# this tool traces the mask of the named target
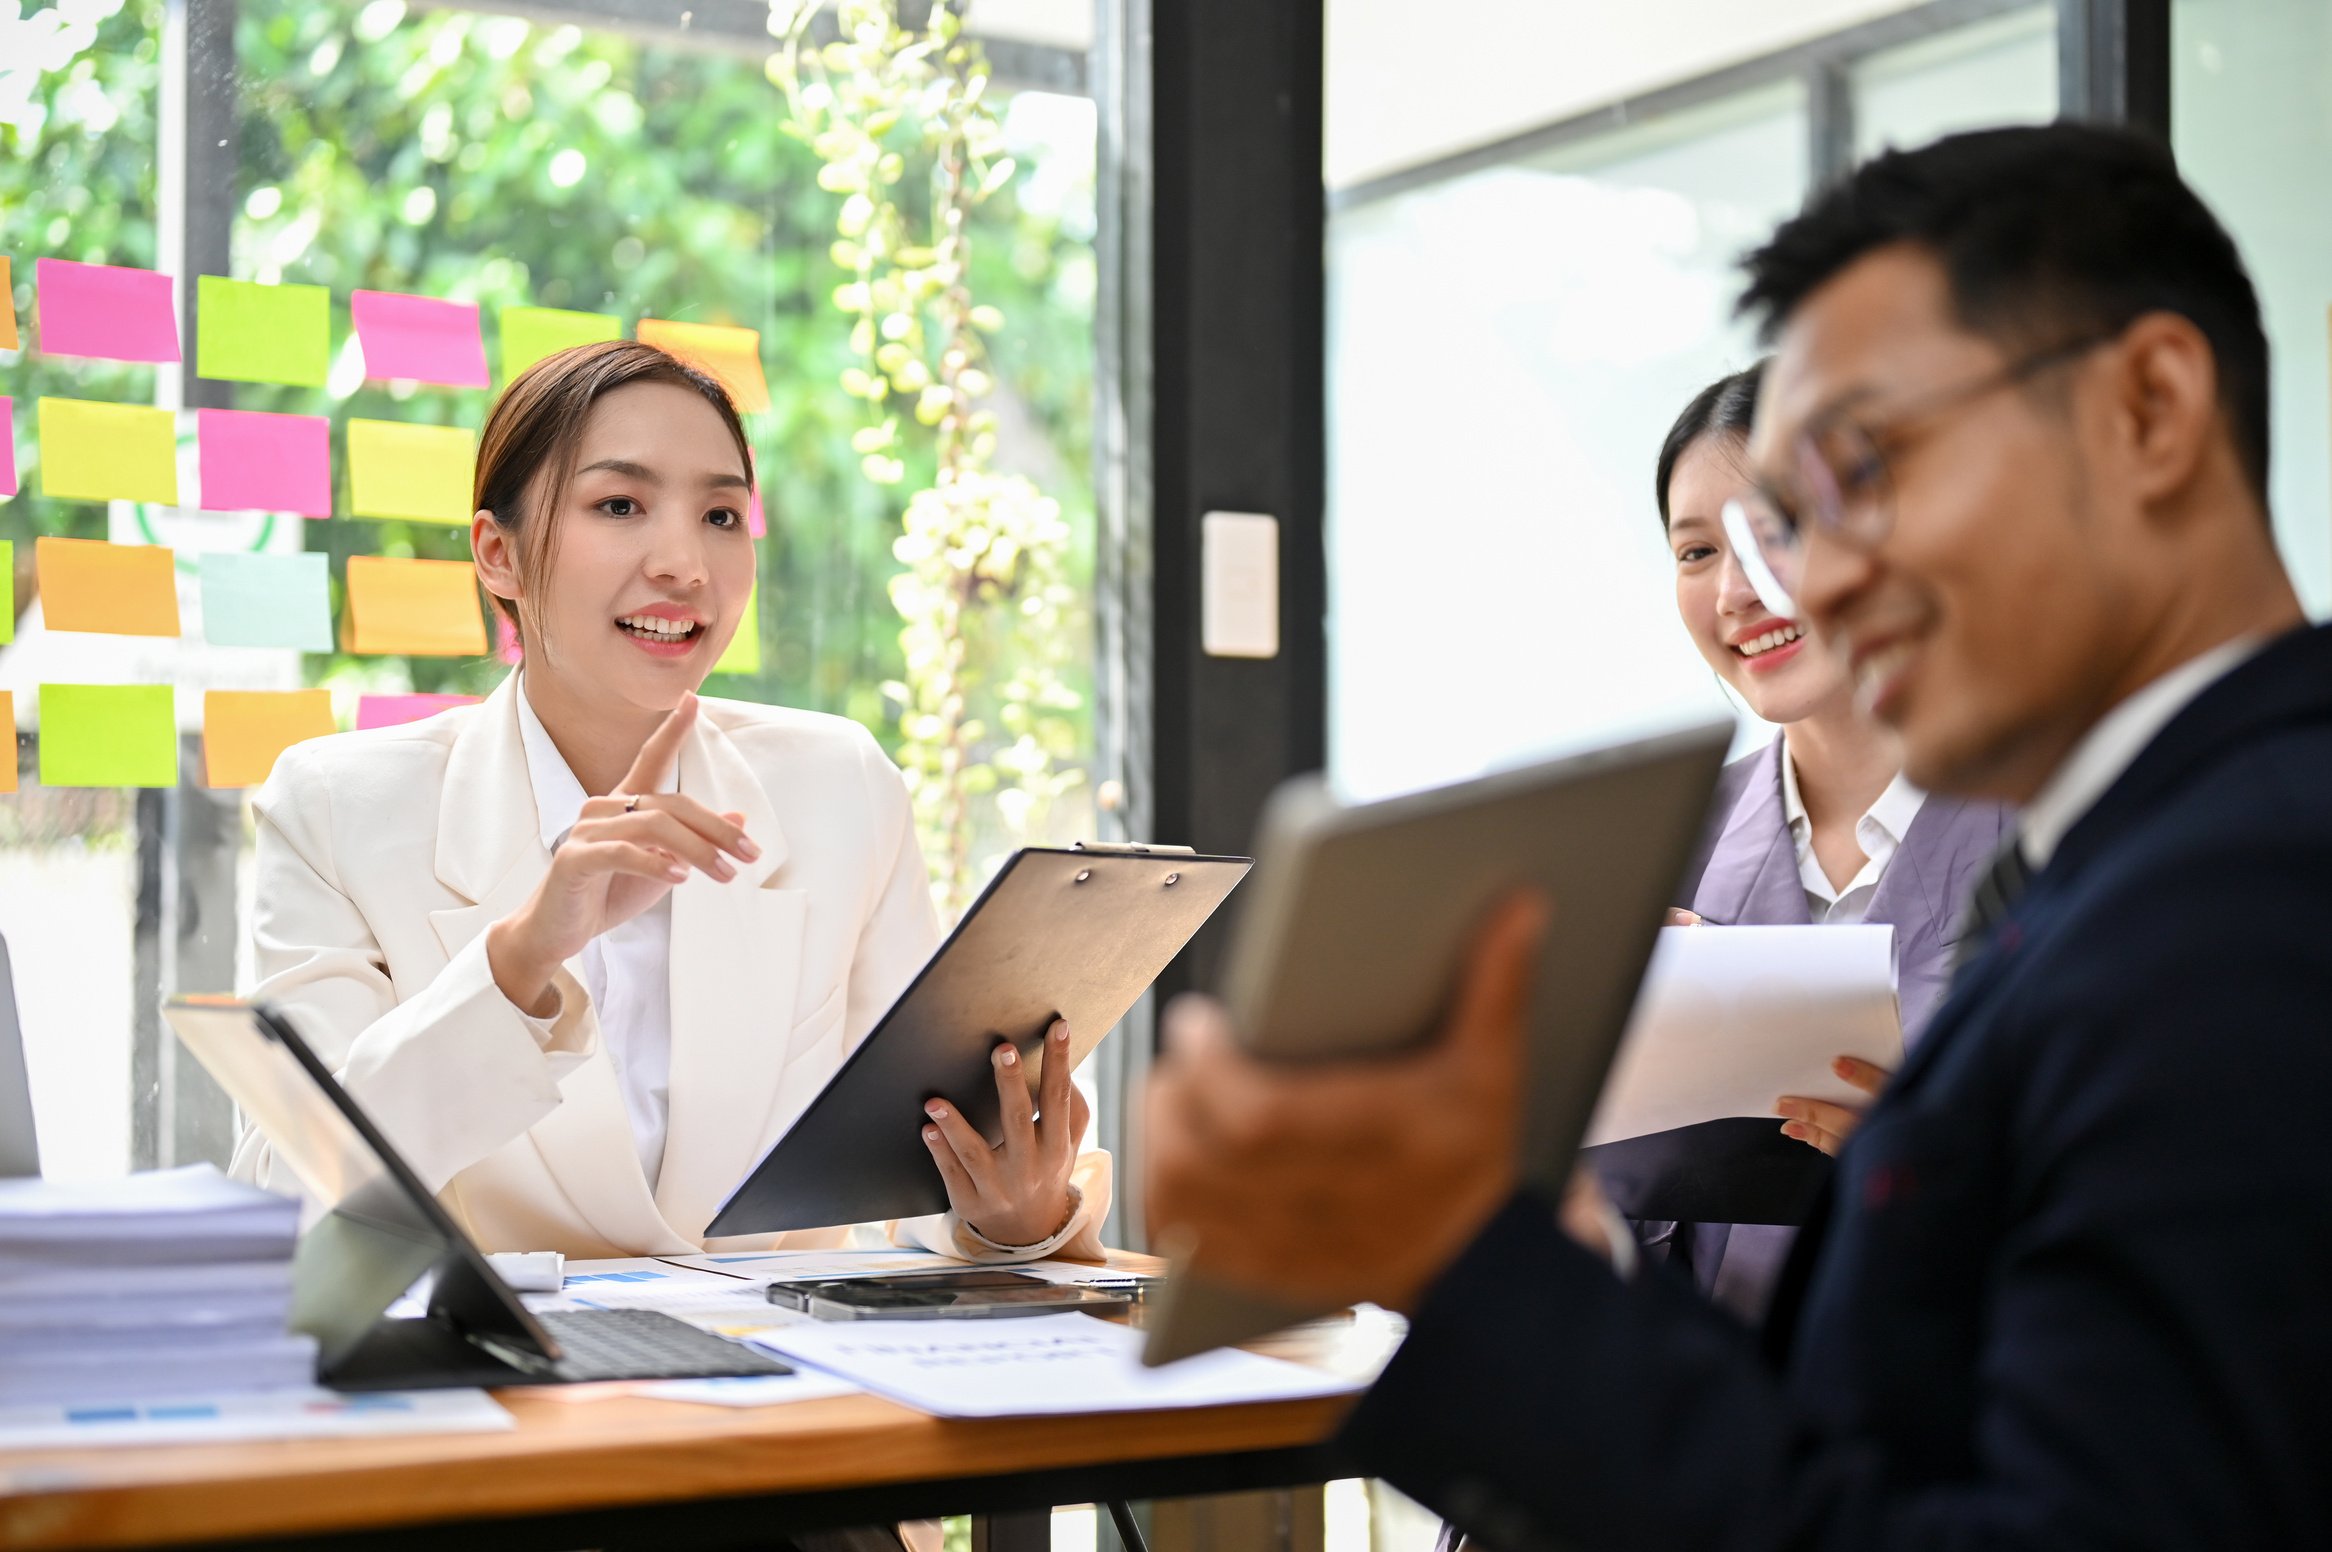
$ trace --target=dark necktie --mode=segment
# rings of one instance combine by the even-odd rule
[[[2023,895],[2031,879],[2031,871],[2021,851],[2020,838],[2014,837],[1999,851],[1973,891],[1956,946],[1954,960],[1955,976],[1989,944],[1995,930]]]

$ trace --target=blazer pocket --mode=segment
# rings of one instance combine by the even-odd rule
[[[837,1066],[843,1053],[840,1047],[847,1002],[847,984],[837,984],[813,1012],[796,1021],[788,1036],[786,1064],[791,1067],[815,1053],[832,1047],[827,1060]]]

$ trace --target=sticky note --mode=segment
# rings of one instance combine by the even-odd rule
[[[12,396],[0,396],[0,496],[11,496],[18,493],[18,479],[15,461]],[[0,277],[0,296],[5,294],[4,277]]]
[[[395,725],[421,720],[457,706],[477,704],[481,697],[459,694],[411,693],[384,695],[367,695],[360,697],[356,725],[359,730]]]
[[[352,292],[352,316],[368,379],[407,379],[459,387],[487,387],[488,381],[477,305],[423,297],[359,290]]]
[[[179,748],[171,686],[43,684],[38,689],[40,782],[51,787],[168,787],[177,785]]]
[[[496,632],[496,657],[506,665],[517,666],[523,662],[523,647],[518,628],[504,612],[489,605]]]
[[[483,655],[489,650],[473,568],[468,562],[353,556],[346,567],[349,650],[358,654]]]
[[[103,541],[43,537],[36,540],[36,562],[45,623],[49,630],[171,637],[181,634],[172,551],[158,546],[115,544]]]
[[[15,351],[22,348],[15,313],[11,273],[11,259],[0,255],[0,349]]]
[[[757,594],[757,587],[749,597],[742,617],[733,636],[711,672],[758,676],[762,667]]]
[[[329,291],[325,286],[296,284],[266,285],[206,275],[198,277],[196,345],[198,375],[211,379],[317,387],[326,385],[330,355]]]
[[[0,690],[0,740],[4,740],[4,752],[0,752],[0,794],[17,792],[19,784],[17,731],[11,690]],[[4,282],[0,282],[0,294],[4,294]]]
[[[506,383],[537,362],[553,354],[578,345],[623,338],[620,320],[614,316],[539,307],[508,307],[499,313],[501,376]]]
[[[47,497],[96,501],[123,500],[175,505],[178,499],[175,418],[172,412],[154,407],[43,397],[38,404],[42,488]]]
[[[331,516],[330,427],[327,417],[211,409],[196,411],[202,510],[292,512],[319,519]]]
[[[767,413],[771,403],[759,352],[759,331],[749,328],[642,318],[638,326],[637,339],[669,351],[714,376],[729,392],[740,413]]]
[[[200,556],[199,575],[204,640],[214,645],[278,648],[325,652],[334,650],[327,555],[322,553],[276,554],[212,552]]]
[[[36,261],[36,304],[41,351],[50,355],[69,355],[138,362],[176,363],[181,357],[170,277],[150,270],[41,258]]]
[[[214,691],[205,692],[203,740],[206,786],[216,789],[254,786],[265,782],[278,756],[294,743],[335,733],[330,691],[321,689],[282,692]]]
[[[14,568],[13,545],[12,541],[0,541],[0,645],[9,644],[13,639],[16,612],[14,598]]]
[[[347,424],[351,513],[356,517],[389,518],[467,525],[475,512],[471,504],[476,438],[468,428],[352,419]]]

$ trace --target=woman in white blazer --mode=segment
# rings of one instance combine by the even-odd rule
[[[815,1095],[932,951],[941,937],[900,774],[855,722],[807,712],[695,697],[750,603],[755,559],[744,521],[752,463],[733,405],[715,381],[651,346],[617,341],[570,350],[528,369],[495,404],[481,438],[472,539],[479,578],[520,628],[526,663],[482,703],[412,724],[315,740],[288,750],[257,800],[256,996],[281,1007],[482,1247],[594,1257],[845,1243],[850,1227],[708,1242],[703,1231],[720,1202]],[[1059,1062],[1032,1104],[1016,1052],[997,1048],[1005,1136],[993,1147],[943,1101],[899,1123],[919,1126],[950,1191],[950,1213],[886,1225],[890,1239],[977,1261],[1096,1254],[1111,1187],[1108,1155],[1076,1152],[1087,1114]],[[244,1137],[235,1169],[257,1179],[273,1168],[263,1139]]]

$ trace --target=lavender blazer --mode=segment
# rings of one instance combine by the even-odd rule
[[[1924,801],[1874,892],[1864,921],[1894,926],[1899,993],[1906,1041],[1915,1041],[1941,1001],[1949,982],[1958,929],[1974,884],[2006,839],[2013,821],[2005,808],[1931,795]],[[1811,919],[1783,803],[1781,772],[1783,741],[1777,737],[1771,744],[1729,764],[1720,775],[1706,831],[1685,875],[1683,894],[1690,909],[1714,923],[1729,925],[1808,925]]]
[[[1928,796],[1874,890],[1864,921],[1893,926],[1898,989],[1906,1042],[1917,1041],[1948,989],[1958,931],[1971,890],[2011,830],[2012,815],[2000,806]],[[1781,775],[1782,739],[1728,765],[1721,774],[1704,834],[1679,891],[1691,909],[1716,925],[1808,925],[1812,921],[1784,806]],[[1694,1280],[1712,1299],[1752,1321],[1760,1319],[1795,1229],[1772,1223],[1744,1224],[1642,1222],[1638,1230],[1648,1246],[1689,1257]],[[1712,1122],[1711,1139],[1731,1128],[1736,1134],[1747,1122]]]

